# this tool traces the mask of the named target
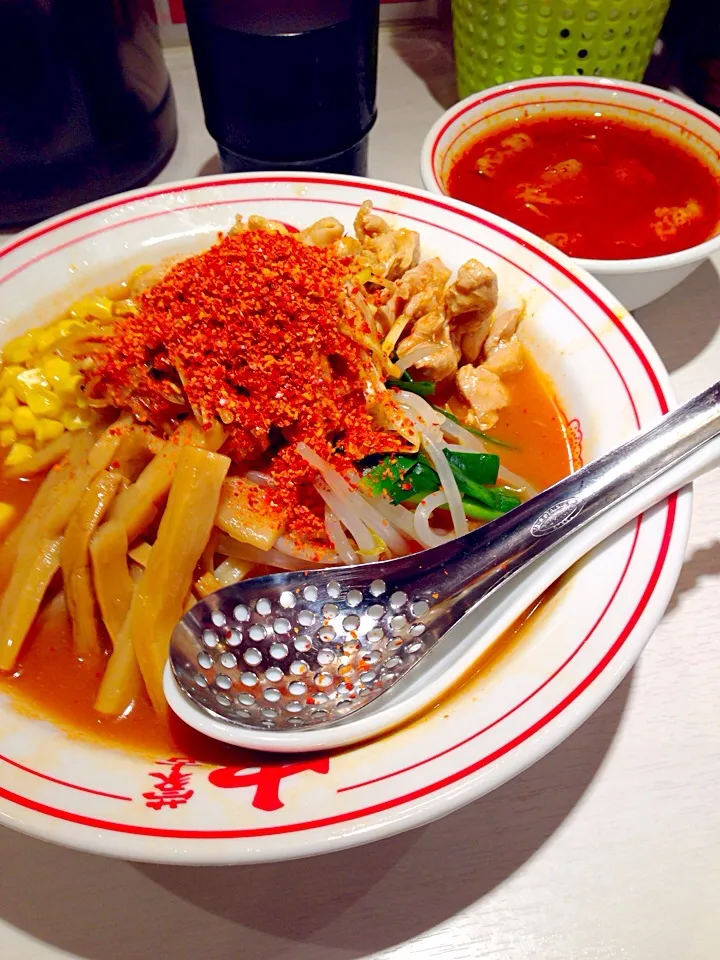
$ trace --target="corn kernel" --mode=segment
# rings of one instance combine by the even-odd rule
[[[59,382],[64,378],[70,375],[71,367],[69,362],[57,356],[50,356],[42,365],[42,371],[52,386]]]
[[[7,424],[11,423],[12,419],[12,415],[13,411],[9,406],[5,405],[0,405],[0,424]]]
[[[82,378],[79,374],[74,374],[64,381],[59,392],[63,395],[73,398],[78,392],[78,386]]]
[[[133,271],[128,280],[128,286],[132,289],[139,279],[153,268],[149,265],[140,265]]]
[[[38,387],[49,388],[49,383],[45,377],[41,369],[37,367],[31,367],[20,371],[15,378],[15,388],[21,399],[24,399],[23,391],[31,390]]]
[[[135,302],[131,299],[127,298],[128,299],[119,300],[115,302],[113,310],[115,316],[125,317],[126,316],[136,315],[139,311],[139,310]]]
[[[115,302],[116,301],[121,300],[128,296],[128,284],[127,280],[121,280],[105,287],[104,290],[105,295]]]
[[[42,445],[56,439],[65,432],[65,428],[62,423],[57,420],[41,418],[37,420],[34,429],[35,437],[37,442]]]
[[[43,393],[50,393],[49,383],[39,368],[34,367],[22,371],[16,378],[15,387],[15,391],[19,399],[23,402],[29,405],[31,396]]]
[[[18,399],[13,389],[8,386],[0,395],[0,403],[4,406],[8,407],[12,410],[18,406]]]
[[[35,341],[35,346],[38,352],[42,352],[48,349],[58,338],[58,331],[52,327],[47,327],[36,332]]]
[[[60,414],[62,407],[61,401],[56,395],[49,391],[37,387],[35,390],[29,392],[27,398],[27,404],[32,413],[37,416],[41,416],[55,418]]]
[[[6,457],[4,462],[6,466],[16,466],[26,461],[32,457],[34,453],[33,448],[26,444],[21,442],[16,442],[10,449]]]
[[[9,387],[14,389],[17,375],[22,372],[23,372],[24,368],[18,365],[7,365],[0,375],[0,390]]]
[[[4,537],[14,522],[18,512],[16,507],[6,502],[0,502],[0,537]]]
[[[7,343],[4,348],[3,353],[6,362],[12,364],[18,364],[25,363],[30,357],[34,350],[33,337],[29,334],[25,334],[15,338]]]
[[[36,417],[29,407],[22,406],[13,411],[12,417],[12,425],[19,436],[33,435],[36,421]]]
[[[72,317],[77,317],[83,319],[90,316],[103,320],[108,320],[112,318],[112,302],[108,297],[102,296],[90,296],[84,298],[77,302],[70,308],[69,312]]]
[[[11,446],[17,439],[16,431],[12,427],[8,426],[0,429],[0,448],[5,448]]]
[[[60,421],[65,428],[70,432],[84,429],[89,425],[89,419],[78,411],[70,410],[65,410],[60,415]]]
[[[58,338],[66,337],[79,327],[85,326],[85,322],[81,319],[68,317],[59,322],[56,326],[58,334]]]
[[[57,357],[50,357],[43,365],[43,371],[55,393],[63,399],[74,399],[77,390],[77,386],[81,379],[80,375],[72,372],[72,367],[68,362]]]

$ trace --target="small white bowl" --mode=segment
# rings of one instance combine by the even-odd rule
[[[600,109],[604,114],[623,119],[631,119],[686,143],[703,158],[720,179],[720,119],[711,112],[680,96],[641,84],[596,77],[547,77],[506,83],[469,96],[445,112],[427,134],[421,151],[421,175],[425,187],[432,192],[448,195],[447,179],[454,160],[486,127],[505,125],[511,118],[562,113],[591,114]],[[669,291],[693,271],[710,255],[720,249],[719,231],[708,240],[685,250],[660,256],[638,259],[612,260],[574,258],[576,263],[595,275],[630,311],[651,302]]]

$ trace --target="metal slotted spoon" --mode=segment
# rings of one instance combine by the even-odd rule
[[[411,556],[358,566],[276,574],[241,582],[205,597],[184,616],[173,632],[164,689],[171,708],[194,728],[223,741],[251,748],[291,752],[339,746],[373,736],[417,713],[427,702],[415,695],[403,714],[401,689],[410,670],[416,682],[418,667],[458,622],[521,571],[574,534],[578,549],[565,552],[562,570],[554,569],[554,577],[617,529],[713,465],[720,456],[720,382],[662,419],[656,427],[638,435],[503,516],[463,537]],[[549,585],[540,577],[528,577],[522,603],[527,606]],[[477,657],[490,645],[479,631]],[[384,698],[395,703],[392,711],[382,711]]]

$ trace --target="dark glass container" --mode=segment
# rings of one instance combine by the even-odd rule
[[[166,161],[175,144],[177,132],[174,101],[154,19],[153,0],[0,0],[0,227],[27,225],[80,204],[148,182]]]
[[[368,135],[376,117],[376,95],[379,0],[185,0],[187,22],[203,103],[207,128],[217,143],[225,171],[289,169],[365,174]]]
[[[663,43],[667,85],[677,85],[697,102],[720,114],[720,0],[673,0],[670,7],[661,32],[661,38]]]

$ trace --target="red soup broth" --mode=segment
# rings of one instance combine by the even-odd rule
[[[524,118],[501,128],[496,128],[472,142],[451,167],[446,188],[450,195],[490,211],[532,231],[571,256],[594,259],[624,259],[652,257],[687,249],[712,237],[720,220],[720,187],[716,175],[698,154],[680,140],[661,135],[654,130],[602,115],[556,115]]]

